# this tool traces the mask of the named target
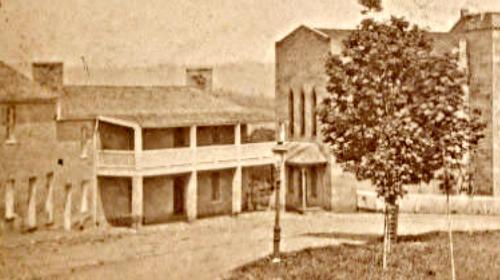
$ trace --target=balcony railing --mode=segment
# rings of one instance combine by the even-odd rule
[[[138,172],[148,175],[163,174],[185,172],[195,169],[202,170],[234,167],[238,165],[250,165],[269,164],[273,162],[272,147],[276,144],[273,142],[243,144],[239,146],[235,145],[229,145],[207,146],[192,148],[178,148],[155,150],[146,150],[142,151],[140,158],[135,158],[133,151],[118,151],[100,150],[97,155],[97,164],[98,170],[105,174],[110,173],[117,172],[121,174],[129,170],[132,172]]]

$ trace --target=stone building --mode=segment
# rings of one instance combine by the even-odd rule
[[[271,149],[275,142],[250,143],[248,135],[256,124],[273,122],[273,114],[260,108],[242,107],[227,98],[217,97],[211,87],[212,73],[211,69],[189,69],[186,73],[187,86],[110,86],[64,85],[63,63],[33,63],[31,80],[4,63],[0,63],[0,105],[2,120],[0,128],[0,175],[2,210],[6,221],[17,224],[16,228],[33,229],[45,223],[70,228],[76,221],[86,219],[88,224],[101,225],[139,225],[177,220],[191,220],[205,216],[240,213],[245,203],[250,177],[255,170],[261,171],[274,162]]]
[[[326,209],[350,211],[360,208],[379,209],[380,205],[375,197],[369,182],[358,182],[350,175],[342,172],[321,142],[320,129],[315,110],[322,97],[326,95],[326,84],[325,63],[329,53],[340,54],[343,41],[353,30],[315,28],[302,25],[298,27],[285,37],[276,43],[276,110],[277,118],[288,123],[287,138],[293,148],[306,150],[316,159],[309,163],[307,159],[294,159],[293,151],[289,152],[288,177],[287,203],[294,207],[301,207],[319,204]],[[500,13],[471,14],[466,10],[462,10],[458,22],[447,32],[429,32],[433,42],[433,51],[437,53],[459,51],[460,63],[467,70],[470,80],[470,91],[469,96],[471,107],[481,109],[483,121],[487,122],[486,136],[480,144],[477,157],[473,161],[471,166],[475,171],[476,182],[475,187],[477,196],[474,201],[465,203],[467,207],[458,211],[489,213],[500,212],[500,207],[494,198],[500,196],[500,148],[499,119],[500,107],[498,103],[500,99]],[[439,192],[436,183],[429,186],[407,186],[411,194],[404,199],[401,206],[403,211],[429,212],[444,211],[443,196],[431,195]],[[300,199],[303,192],[307,193],[305,199]],[[320,200],[314,199],[319,192]]]

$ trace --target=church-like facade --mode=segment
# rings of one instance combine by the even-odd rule
[[[326,84],[325,63],[329,53],[340,54],[342,47],[342,42],[353,30],[315,28],[302,25],[276,43],[276,110],[277,118],[287,123],[287,139],[291,148],[287,156],[287,207],[299,209],[318,206],[335,211],[353,211],[359,208],[374,210],[380,209],[381,205],[377,199],[369,182],[359,182],[352,176],[342,171],[321,141],[320,124],[317,117],[316,108],[326,94]],[[500,106],[500,13],[471,14],[466,10],[462,10],[459,19],[449,32],[430,32],[429,36],[433,39],[433,52],[440,53],[458,51],[461,65],[466,68],[470,79],[470,103],[473,108],[479,108],[482,112],[482,120],[487,123],[485,137],[480,143],[476,157],[471,164],[475,174],[475,197],[466,201],[461,198],[456,198],[457,212],[490,213],[500,213],[500,204],[496,203],[496,197],[500,196],[500,140],[499,128]],[[444,212],[443,196],[439,192],[437,185],[432,184],[424,186],[406,186],[410,194],[401,201],[401,210],[413,212]]]

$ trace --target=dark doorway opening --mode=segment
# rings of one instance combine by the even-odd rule
[[[174,182],[174,191],[173,189],[174,195],[174,214],[176,215],[180,215],[184,214],[184,186],[186,185],[185,178],[184,176],[178,176],[180,177],[175,177]]]

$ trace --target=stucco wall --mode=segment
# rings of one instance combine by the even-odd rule
[[[276,45],[276,114],[278,118],[290,121],[288,103],[289,105],[289,94],[293,91],[294,135],[290,135],[290,127],[288,135],[289,139],[299,139],[303,138],[310,139],[312,126],[311,117],[311,103],[313,91],[315,91],[319,101],[322,95],[326,84],[325,65],[330,49],[330,39],[324,37],[304,27],[301,27]],[[301,136],[300,122],[301,118],[300,97],[302,92],[304,93],[305,105],[305,136]],[[288,126],[292,126],[291,122]]]
[[[2,159],[0,163],[0,183],[2,187],[0,193],[0,215],[4,216],[5,206],[4,201],[6,180],[10,177],[15,180],[15,197],[16,201],[15,210],[19,217],[12,228],[14,230],[21,230],[27,215],[27,209],[29,197],[28,190],[28,184],[29,178],[36,178],[37,193],[36,197],[37,203],[37,220],[39,228],[47,222],[46,214],[43,210],[47,195],[46,180],[47,174],[52,173],[54,177],[53,190],[54,216],[54,227],[61,227],[63,223],[63,216],[65,197],[65,192],[64,188],[67,183],[71,183],[73,187],[72,203],[73,221],[77,220],[80,206],[82,190],[81,186],[84,181],[91,182],[93,161],[92,141],[88,145],[88,158],[81,158],[81,149],[80,129],[73,129],[78,133],[61,133],[55,121],[55,104],[16,104],[16,125],[15,132],[17,143],[10,145],[5,143],[5,124],[0,121],[0,155]],[[85,124],[93,128],[93,122]]]
[[[232,209],[232,178],[233,180],[234,169],[225,170],[216,171],[214,172],[219,172],[219,181],[221,193],[220,199],[216,201],[212,200],[212,184],[211,179],[212,171],[208,172],[202,172],[198,173],[197,203],[197,212],[199,217],[203,217],[224,214],[230,214]]]
[[[493,157],[492,152],[493,142],[492,125],[491,127],[492,115],[492,95],[493,87],[492,64],[493,60],[492,53],[492,32],[489,30],[478,30],[467,32],[466,37],[469,57],[470,77],[470,96],[471,106],[482,111],[481,119],[486,122],[485,138],[481,140],[478,148],[477,157],[474,162],[473,168],[476,174],[475,178],[476,182],[475,187],[481,194],[492,194],[493,176],[492,171]]]
[[[496,30],[492,31],[493,49],[493,93],[492,106],[493,108],[492,117],[493,150],[493,174],[494,178],[493,187],[493,193],[496,197],[500,196],[500,119],[500,51],[500,31]],[[494,15],[498,19],[498,15]]]

